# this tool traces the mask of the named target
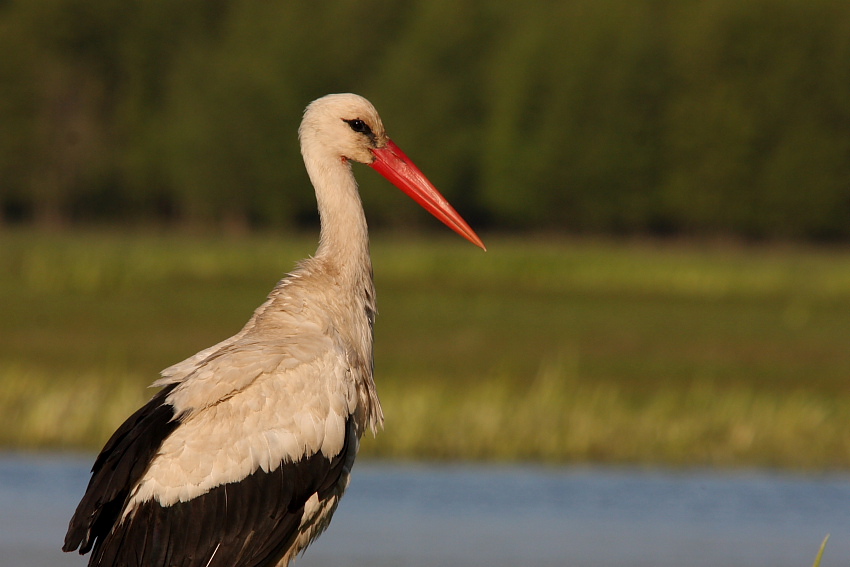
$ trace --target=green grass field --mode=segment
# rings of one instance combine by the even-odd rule
[[[785,246],[748,247],[725,244],[677,244],[487,238],[487,254],[447,234],[433,240],[374,238],[373,254],[379,305],[376,333],[376,377],[387,417],[385,431],[363,442],[364,454],[394,458],[530,460],[685,465],[850,469],[850,251]],[[11,448],[97,449],[119,422],[152,394],[146,387],[161,369],[236,332],[295,261],[313,252],[315,236],[256,236],[239,238],[143,233],[90,232],[47,234],[28,231],[0,231],[0,445]]]

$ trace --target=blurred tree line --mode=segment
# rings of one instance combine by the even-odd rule
[[[0,0],[0,220],[49,226],[85,222],[231,226],[237,228],[298,225],[315,221],[315,204],[298,152],[296,129],[305,104],[327,92],[356,91],[375,102],[394,138],[477,227],[619,234],[730,234],[758,238],[842,239],[850,237],[850,4],[845,0],[593,0],[506,2],[479,0],[325,0]],[[413,225],[424,218],[374,175],[358,172],[371,223]]]

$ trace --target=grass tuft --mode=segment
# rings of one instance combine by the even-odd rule
[[[418,456],[440,459],[476,459],[521,460],[726,466],[755,465],[817,468],[847,466],[848,447],[842,433],[850,426],[850,405],[812,394],[781,395],[742,386],[723,390],[710,383],[694,383],[686,388],[661,390],[648,397],[637,398],[616,384],[587,381],[572,373],[562,360],[543,364],[533,382],[522,387],[508,379],[495,377],[458,388],[433,380],[404,385],[395,383],[380,390],[387,415],[386,430],[377,441],[363,443],[366,453],[386,458]],[[808,455],[806,462],[800,462],[800,454]]]
[[[820,567],[821,562],[825,547],[831,535],[827,534],[821,544],[812,567]]]

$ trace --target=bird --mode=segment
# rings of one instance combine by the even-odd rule
[[[161,389],[114,432],[94,461],[88,486],[69,524],[62,550],[90,553],[88,566],[249,567],[286,566],[326,529],[348,484],[362,434],[369,429],[374,435],[384,422],[373,376],[373,330],[376,306],[366,221],[351,162],[368,164],[461,236],[485,250],[482,240],[387,134],[374,106],[362,96],[346,93],[324,96],[307,105],[298,133],[303,161],[315,190],[320,222],[319,244],[314,255],[302,261],[278,283],[238,333],[166,369],[152,385]]]

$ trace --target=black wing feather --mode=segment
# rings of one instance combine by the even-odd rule
[[[166,398],[176,385],[170,385],[154,395],[152,399],[124,422],[107,442],[92,467],[92,475],[86,491],[70,522],[63,547],[63,551],[73,551],[79,547],[81,555],[88,552],[97,540],[101,541],[109,532],[119,518],[130,490],[142,476],[162,443],[180,422],[175,417],[173,406],[166,402]]]
[[[89,566],[248,567],[268,567],[276,565],[292,546],[299,534],[305,503],[314,494],[318,494],[320,500],[330,497],[350,468],[357,446],[354,422],[350,417],[346,424],[346,442],[338,455],[331,457],[317,453],[294,462],[283,463],[273,471],[257,470],[241,481],[217,486],[206,493],[187,501],[164,506],[155,500],[148,500],[138,505],[133,513],[111,531],[99,533]]]

